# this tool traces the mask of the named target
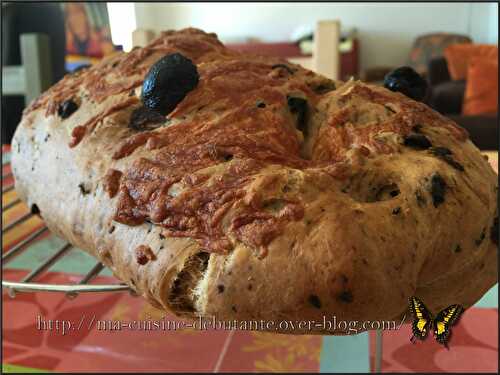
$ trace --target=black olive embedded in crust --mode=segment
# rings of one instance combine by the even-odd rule
[[[499,223],[498,217],[499,216],[495,217],[493,224],[490,230],[490,238],[493,243],[497,245],[498,245],[499,232],[498,231],[498,221]]]
[[[442,160],[443,160],[454,168],[458,170],[463,172],[465,169],[462,164],[461,164],[448,155],[444,155],[442,158]]]
[[[312,87],[312,89],[316,94],[321,95],[325,94],[332,91],[336,90],[336,86],[334,81],[326,81],[328,82],[324,82],[316,86]]]
[[[431,193],[434,207],[437,207],[444,202],[444,198],[446,190],[447,185],[443,178],[437,173],[432,176],[431,181]]]
[[[321,302],[318,296],[316,295],[310,295],[308,299],[309,303],[316,308],[319,309],[321,308]]]
[[[435,156],[436,156],[450,165],[454,168],[460,171],[465,171],[464,167],[460,163],[453,159],[451,150],[447,148],[443,147],[430,147],[429,152]]]
[[[401,207],[397,207],[393,209],[392,212],[393,215],[397,215],[400,214],[401,210]]]
[[[475,241],[476,246],[480,246],[484,240],[486,236],[486,228],[483,228],[479,237]]]
[[[174,53],[165,56],[156,62],[150,69],[146,75],[143,84],[141,98],[145,106],[164,115],[166,115],[174,110],[177,105],[183,100],[186,95],[197,86],[199,79],[199,75],[196,67],[191,60],[179,53]]]
[[[260,100],[258,102],[257,100],[256,106],[259,108],[264,108],[266,107],[266,103]]]
[[[436,156],[441,156],[450,155],[453,153],[448,148],[437,146],[439,147],[431,147],[429,150],[429,152]]]
[[[297,118],[297,128],[301,131],[305,133],[307,129],[306,126],[306,119],[308,106],[307,105],[307,100],[299,97],[287,96],[287,102],[289,109],[292,114],[296,114]]]
[[[336,297],[342,302],[347,303],[351,303],[353,300],[353,296],[351,292],[347,290],[346,290],[342,292]]]
[[[80,192],[83,196],[84,195],[90,194],[91,190],[86,187],[84,183],[80,183],[78,186],[80,190]]]
[[[160,126],[164,123],[166,119],[163,115],[144,106],[142,106],[135,109],[131,114],[128,127],[135,130],[140,131],[152,130]]]
[[[430,148],[432,145],[428,138],[424,135],[416,133],[411,133],[404,137],[404,144],[405,146],[420,150],[424,150]]]
[[[30,212],[31,210],[31,214],[36,215],[40,215],[40,211],[37,205],[36,204],[32,204],[31,207]]]
[[[384,87],[392,91],[400,92],[410,98],[417,101],[421,101],[426,97],[428,85],[426,80],[420,76],[417,72],[410,67],[405,66],[396,69],[387,74],[384,79]]]
[[[294,70],[288,66],[284,64],[276,64],[271,67],[271,69],[273,69],[282,68],[286,70],[289,74],[293,75],[294,74]]]
[[[60,104],[58,108],[58,114],[62,119],[66,119],[78,109],[78,106],[73,100],[69,99]]]

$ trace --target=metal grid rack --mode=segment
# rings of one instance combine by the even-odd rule
[[[8,289],[10,297],[15,298],[16,292],[59,292],[66,293],[67,298],[75,298],[79,293],[102,292],[119,292],[128,291],[133,295],[137,294],[125,284],[121,283],[113,284],[89,284],[93,279],[98,276],[105,267],[101,262],[97,262],[77,284],[49,284],[32,282],[66,255],[73,247],[70,243],[66,242],[50,257],[42,263],[38,265],[19,281],[14,281],[2,280],[2,286]],[[29,247],[33,242],[44,234],[48,233],[48,229],[45,225],[36,230],[2,255],[2,267]],[[375,336],[375,355],[374,372],[378,373],[381,372],[382,355],[382,330],[377,330]],[[33,216],[33,213],[29,212],[15,220],[2,227],[2,236],[17,225],[21,224]],[[5,211],[19,204],[23,204],[19,198],[18,198],[1,208]],[[14,184],[2,189],[2,195],[14,189]],[[2,176],[2,181],[13,176],[11,172]]]
[[[37,291],[66,293],[69,298],[75,298],[79,293],[92,292],[107,292],[128,291],[133,294],[135,293],[124,283],[110,284],[90,284],[93,279],[100,274],[105,267],[102,263],[97,262],[79,282],[75,284],[53,284],[37,283],[32,281],[38,278],[52,266],[63,258],[74,247],[66,241],[54,254],[31,270],[28,274],[18,281],[11,281],[2,279],[2,286],[8,289],[10,297],[15,297],[16,292],[33,292]],[[37,229],[2,255],[2,269],[9,262],[25,250],[39,238],[50,231],[44,224],[42,227]],[[2,227],[2,236],[9,231],[31,218],[34,214],[29,212]],[[18,205],[24,204],[17,198],[2,208],[4,212]],[[14,189],[14,183],[10,185],[2,188],[2,195],[11,191]],[[12,177],[12,173],[8,173],[2,176],[2,181],[8,178]]]

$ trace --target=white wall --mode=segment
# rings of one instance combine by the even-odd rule
[[[471,35],[475,42],[489,44],[498,44],[498,4],[492,3],[469,4],[468,5],[470,9],[470,14],[469,35]]]
[[[107,6],[109,17],[112,40],[115,45],[122,45],[125,52],[128,51],[132,48],[132,33],[137,27],[136,23],[135,8],[134,3],[112,2],[108,2]]]
[[[490,10],[489,17],[490,15],[489,26],[489,32],[488,43],[491,43],[498,44],[498,35],[499,31],[498,20],[498,10],[499,6],[498,3],[494,3],[490,4]]]
[[[151,28],[156,30],[181,28],[191,26],[217,33],[223,42],[235,41],[247,37],[257,37],[267,41],[278,41],[289,40],[294,30],[301,25],[313,27],[317,20],[326,19],[340,19],[344,28],[358,28],[361,47],[361,69],[376,66],[396,66],[404,64],[415,38],[422,34],[441,31],[471,35],[473,39],[485,43],[491,42],[493,31],[491,14],[495,5],[498,14],[498,7],[494,4],[448,3],[284,3],[136,3],[137,27]],[[495,35],[494,43],[498,42]]]

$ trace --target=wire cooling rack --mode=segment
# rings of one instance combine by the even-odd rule
[[[79,282],[75,284],[52,284],[40,283],[34,282],[55,264],[68,254],[73,247],[70,243],[66,242],[56,250],[56,252],[47,259],[33,268],[29,273],[20,280],[14,281],[1,279],[3,288],[7,288],[11,297],[15,297],[16,292],[60,292],[65,293],[70,298],[76,297],[79,293],[92,292],[109,292],[128,291],[135,294],[127,285],[122,283],[110,284],[91,284],[92,280],[102,272],[105,267],[102,263],[97,262]],[[50,232],[44,224],[30,233],[29,235],[2,254],[2,269],[13,259],[27,249],[41,237]],[[25,207],[26,213],[12,221],[7,223],[2,222],[2,237],[7,233],[31,218],[34,214]],[[24,204],[18,197],[2,207],[3,212]],[[2,186],[2,196],[10,191],[14,190],[14,182],[6,186]],[[12,177],[12,173],[6,173],[2,178],[2,182]]]

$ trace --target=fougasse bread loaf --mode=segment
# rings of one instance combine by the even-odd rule
[[[12,143],[12,163],[17,192],[26,203],[41,215],[52,232],[94,255],[118,277],[155,306],[185,318],[213,317],[223,320],[318,320],[325,316],[345,320],[391,320],[406,314],[409,296],[418,296],[433,312],[454,303],[469,307],[497,282],[497,176],[463,129],[433,110],[399,92],[353,80],[346,82],[334,81],[281,59],[242,54],[225,48],[216,36],[193,28],[165,32],[146,47],[114,55],[89,68],[67,75],[27,107]],[[298,329],[286,333],[314,333]]]

